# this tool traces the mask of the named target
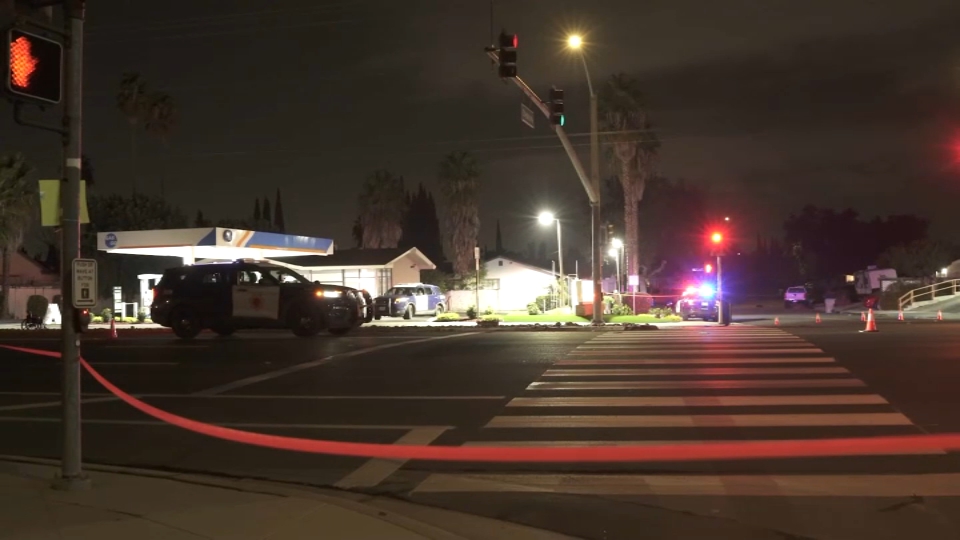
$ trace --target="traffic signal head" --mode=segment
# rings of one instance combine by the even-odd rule
[[[565,122],[564,105],[564,90],[553,87],[550,91],[549,98],[550,118],[551,124],[555,125],[564,126]]]
[[[50,103],[59,103],[61,99],[61,85],[63,46],[57,41],[16,29],[10,29],[7,34],[7,66],[6,88],[15,95]]]
[[[705,272],[708,273],[712,273],[713,268],[712,264],[707,263],[704,268]]]
[[[711,240],[713,244],[719,244],[723,241],[723,237],[721,233],[719,232],[713,232],[711,236]]]
[[[499,42],[499,76],[502,78],[513,78],[517,76],[517,53],[518,39],[516,34],[507,34],[501,31]]]

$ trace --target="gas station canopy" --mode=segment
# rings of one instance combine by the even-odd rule
[[[184,264],[193,264],[198,260],[208,259],[219,260],[252,259],[262,260],[268,257],[277,257],[307,255],[331,255],[333,251],[333,240],[303,236],[216,227],[201,228],[135,231],[103,232],[97,233],[98,250],[110,253],[179,257],[183,259]]]

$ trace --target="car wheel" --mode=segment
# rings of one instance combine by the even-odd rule
[[[436,316],[439,316],[443,314],[445,310],[443,304],[437,304],[435,312]]]
[[[192,339],[196,337],[202,329],[199,318],[193,310],[184,308],[180,308],[173,312],[171,319],[171,326],[176,336],[182,339]]]
[[[407,320],[411,320],[414,315],[414,310],[413,306],[408,306],[405,310],[403,315],[403,319]]]
[[[375,315],[374,318],[376,320],[381,320],[382,317],[379,315]]]
[[[348,327],[344,328],[333,328],[329,329],[329,331],[332,335],[337,336],[343,336],[349,333],[352,328]]]
[[[289,325],[295,335],[299,337],[312,337],[320,332],[322,325],[319,314],[314,311],[302,306],[296,306],[292,311],[289,317]]]
[[[218,325],[211,328],[211,330],[220,336],[226,337],[230,336],[237,330],[233,327],[228,325]]]
[[[682,320],[685,322],[690,320],[690,316],[685,314],[683,315],[681,315]]]

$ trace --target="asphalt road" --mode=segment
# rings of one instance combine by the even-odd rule
[[[687,327],[650,332],[417,330],[363,331],[346,338],[297,339],[285,333],[256,333],[182,343],[165,336],[85,342],[84,357],[115,385],[159,408],[197,420],[251,431],[307,438],[397,444],[547,446],[793,439],[960,432],[960,356],[960,323],[924,321],[881,321],[880,333],[864,334],[858,317],[826,315],[818,325],[810,312],[775,315],[782,324],[775,328],[770,314],[741,314],[751,325]],[[112,398],[94,380],[84,376],[84,457],[92,462],[264,478],[394,495],[413,501],[508,520],[586,538],[929,538],[960,538],[960,459],[946,452],[888,456],[639,464],[508,464],[397,462],[283,452],[216,440],[161,423]],[[57,361],[4,350],[0,355],[0,455],[58,456]],[[56,349],[56,341],[3,340],[1,344]]]

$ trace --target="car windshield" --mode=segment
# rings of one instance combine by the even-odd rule
[[[244,284],[277,285],[291,283],[311,283],[308,279],[297,273],[289,269],[281,268],[262,267],[255,269],[246,269],[239,272],[239,283]]]
[[[387,293],[388,296],[410,296],[415,294],[415,289],[410,287],[393,287],[388,290]]]
[[[805,293],[806,289],[802,287],[792,287],[788,289],[789,294],[790,293]]]

